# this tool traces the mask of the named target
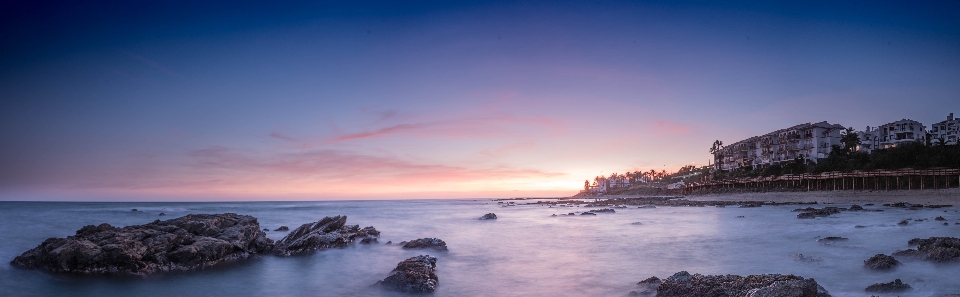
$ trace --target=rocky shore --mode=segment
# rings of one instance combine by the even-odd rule
[[[106,224],[84,226],[73,235],[65,238],[49,238],[38,246],[25,252],[11,261],[13,265],[24,268],[66,273],[95,274],[146,275],[161,272],[194,270],[209,267],[222,262],[239,260],[270,253],[280,256],[295,255],[328,248],[344,247],[358,239],[368,242],[375,241],[379,234],[373,227],[345,226],[346,216],[325,217],[317,222],[301,226],[276,243],[266,237],[255,217],[230,213],[220,214],[193,214],[165,221],[157,220],[148,224],[117,227]]]
[[[390,290],[408,293],[432,293],[436,288],[439,283],[439,279],[436,273],[436,266],[437,258],[426,255],[420,255],[401,261],[388,277],[374,284],[374,286],[379,286],[385,289]]]
[[[685,271],[681,271],[663,280],[652,277],[638,283],[640,290],[629,292],[633,296],[678,297],[700,296],[709,297],[741,296],[750,297],[830,297],[831,295],[812,278],[806,279],[801,276],[772,274],[741,276],[735,275],[711,275],[691,274]]]

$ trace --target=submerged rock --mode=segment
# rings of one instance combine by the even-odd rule
[[[816,241],[823,243],[827,243],[839,241],[844,241],[848,240],[848,238],[832,236],[828,236],[830,237],[821,238]]]
[[[829,297],[828,292],[820,286],[812,279],[805,279],[799,276],[774,274],[744,276],[732,275],[710,275],[690,274],[685,271],[681,271],[666,279],[658,286],[656,297],[717,296],[775,297]]]
[[[595,213],[591,212],[584,212],[580,214],[582,215],[580,216],[587,215],[596,215]]]
[[[931,237],[927,239],[915,238],[908,241],[908,245],[918,245],[917,249],[909,249],[896,252],[892,255],[899,256],[917,257],[924,260],[939,262],[947,262],[960,260],[960,238],[948,237]]]
[[[78,230],[75,235],[64,238],[49,238],[35,248],[27,251],[10,262],[19,267],[67,273],[145,275],[158,272],[194,270],[209,267],[221,262],[247,258],[271,250],[273,242],[262,232],[256,217],[231,213],[221,214],[193,214],[165,221],[157,220],[149,224],[128,226],[120,228],[105,223],[97,226],[89,225]]]
[[[409,249],[434,248],[440,250],[447,250],[446,243],[442,240],[438,238],[422,238],[414,240],[407,242],[401,242],[402,248]]]
[[[274,230],[275,231],[289,231],[289,227],[287,226],[280,226],[280,227]]]
[[[901,292],[906,291],[912,289],[910,285],[904,283],[899,279],[895,279],[894,281],[887,283],[877,283],[869,286],[864,290],[867,292],[877,292],[881,293],[890,292]]]
[[[439,282],[436,272],[436,266],[437,258],[426,255],[421,255],[401,261],[388,277],[373,285],[386,289],[408,293],[430,293],[434,292]]]
[[[859,205],[853,204],[849,209],[849,211],[862,211],[865,209]]]
[[[486,214],[479,218],[482,220],[492,220],[497,219],[497,217],[495,213],[490,213]]]
[[[277,242],[273,251],[274,254],[280,256],[287,256],[301,254],[323,249],[344,247],[358,239],[365,240],[369,242],[368,238],[377,238],[381,234],[373,227],[366,227],[360,230],[359,225],[345,225],[347,216],[336,216],[334,217],[326,217],[314,223],[304,224],[292,231],[286,236]]]
[[[902,225],[900,226],[907,225],[909,224],[909,221],[907,220],[903,220],[901,221],[896,225]]]
[[[166,216],[166,214],[162,212],[158,214],[160,215],[158,216]]]
[[[819,217],[826,217],[830,215],[840,213],[840,209],[836,207],[825,207],[820,209],[816,209],[808,207],[809,208],[794,211],[804,211],[796,216],[798,218],[803,219],[807,219]]]
[[[877,254],[864,261],[864,266],[870,269],[877,270],[885,270],[893,268],[895,266],[901,264],[894,257],[881,254]]]
[[[615,213],[615,210],[613,209],[608,208],[604,209],[600,209],[592,210],[589,212],[596,213]]]
[[[946,219],[941,216],[939,216],[935,218],[935,220],[940,221],[945,221]]]

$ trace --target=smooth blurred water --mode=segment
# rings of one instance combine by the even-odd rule
[[[898,277],[914,287],[913,291],[882,296],[933,296],[946,293],[960,294],[960,262],[944,264],[904,260],[902,266],[886,273],[864,269],[862,261],[874,255],[908,248],[907,241],[914,237],[947,236],[960,237],[959,208],[910,210],[873,206],[885,212],[846,212],[825,218],[805,220],[795,218],[794,206],[767,206],[759,208],[671,207],[617,209],[617,213],[592,216],[550,216],[588,209],[573,207],[552,208],[534,205],[503,207],[491,200],[407,200],[397,201],[274,202],[242,203],[72,203],[0,202],[0,278],[0,296],[403,296],[368,287],[386,276],[399,261],[422,253],[437,256],[440,284],[435,296],[625,296],[639,281],[651,276],[666,277],[681,270],[704,274],[754,274],[777,273],[813,277],[834,296],[870,296],[862,290],[875,282],[889,282]],[[100,277],[61,275],[17,268],[5,263],[49,237],[68,237],[84,225],[106,222],[116,226],[147,223],[154,220],[174,218],[191,213],[222,213],[228,212],[257,216],[262,227],[274,229],[284,224],[292,228],[331,215],[348,215],[348,223],[375,227],[383,233],[379,244],[327,250],[304,256],[283,258],[270,256],[222,265],[201,271],[163,274],[144,277]],[[438,237],[447,242],[450,251],[408,250],[382,243],[409,240],[424,237]],[[817,243],[818,237],[841,236],[850,240],[831,244]],[[477,217],[492,211],[500,218],[494,221],[477,221]],[[897,227],[896,222],[909,218],[930,220]],[[949,220],[949,227],[932,219],[940,214]],[[287,232],[267,232],[269,238],[280,239]],[[820,261],[799,260],[798,253]],[[133,207],[144,212],[130,212]]]

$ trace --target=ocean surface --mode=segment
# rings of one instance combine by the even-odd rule
[[[931,262],[902,260],[903,266],[883,272],[864,269],[863,261],[873,255],[907,249],[909,238],[940,236],[960,237],[960,207],[914,210],[876,206],[865,207],[885,212],[847,212],[820,219],[796,219],[795,206],[766,206],[757,208],[671,207],[616,209],[616,213],[591,216],[550,216],[586,210],[590,208],[525,205],[503,207],[494,200],[440,200],[202,203],[84,203],[0,202],[0,296],[406,296],[369,287],[388,275],[400,260],[423,253],[438,257],[439,286],[434,296],[626,296],[639,281],[655,275],[663,279],[681,270],[704,274],[793,274],[815,279],[834,296],[871,296],[862,290],[870,284],[900,279],[914,287],[912,291],[881,296],[935,296],[948,293],[960,294],[960,263],[936,264]],[[348,215],[347,225],[373,226],[382,232],[379,244],[325,250],[305,256],[282,258],[270,256],[220,265],[205,270],[138,277],[99,277],[53,274],[17,268],[9,264],[13,258],[50,237],[66,237],[85,225],[107,223],[117,226],[139,224],[195,213],[224,213],[229,212],[257,216],[262,228],[274,229],[284,224],[292,229],[325,216]],[[449,251],[404,250],[395,245],[384,245],[388,241],[398,242],[425,237],[437,237],[446,241]],[[850,240],[827,244],[818,243],[817,238],[840,235]],[[476,218],[493,211],[499,219],[483,222]],[[927,219],[898,227],[897,221],[908,219]],[[266,232],[271,239],[281,239],[287,232]],[[932,219],[944,215],[950,225]]]

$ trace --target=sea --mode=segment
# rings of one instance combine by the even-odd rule
[[[654,276],[665,278],[679,271],[704,274],[792,274],[814,279],[834,296],[872,296],[863,289],[872,284],[900,279],[914,288],[910,292],[873,294],[883,296],[935,296],[960,293],[960,262],[940,263],[902,259],[902,265],[890,271],[870,271],[862,263],[874,254],[887,254],[907,248],[909,239],[942,236],[960,237],[960,206],[913,210],[875,205],[864,208],[884,210],[842,213],[818,219],[796,219],[795,205],[748,208],[691,207],[619,208],[616,212],[587,216],[578,214],[590,207],[526,205],[534,200],[516,200],[512,207],[491,199],[433,200],[332,201],[308,202],[114,203],[42,202],[0,202],[0,296],[374,296],[408,296],[370,286],[388,275],[398,262],[410,257],[425,254],[437,257],[439,284],[433,296],[627,296],[641,280]],[[292,257],[267,256],[223,264],[199,271],[156,274],[144,277],[84,276],[20,269],[8,263],[15,257],[51,237],[67,237],[83,226],[107,223],[117,226],[141,224],[197,213],[238,213],[257,217],[262,228],[295,227],[329,216],[347,215],[347,224],[376,227],[381,233],[380,244],[351,246]],[[426,237],[440,238],[446,242],[449,250],[409,250],[386,244]],[[817,241],[830,235],[849,239],[831,243]],[[288,233],[270,231],[266,235],[276,241]],[[485,213],[496,213],[497,220],[478,220]],[[933,219],[943,215],[949,226]],[[904,227],[896,224],[905,219],[911,220]]]

